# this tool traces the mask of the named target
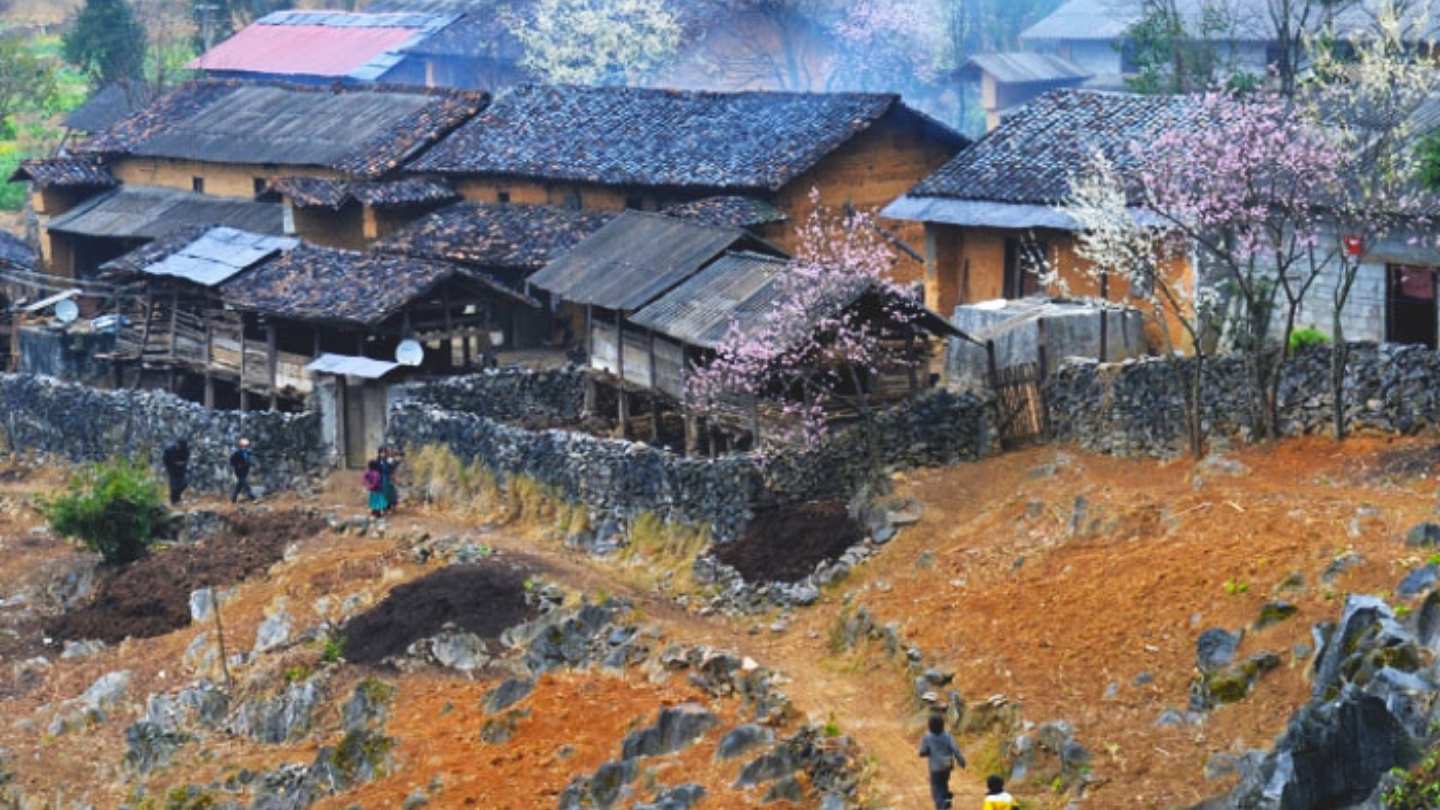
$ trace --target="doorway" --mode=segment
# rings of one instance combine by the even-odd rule
[[[1040,273],[1044,272],[1047,252],[1045,243],[1031,238],[1006,238],[1004,246],[1004,259],[1003,298],[1012,300],[1024,298],[1040,292]]]
[[[1431,349],[1437,347],[1437,319],[1436,268],[1401,265],[1390,265],[1387,269],[1387,304],[1386,341],[1400,344],[1423,345]]]

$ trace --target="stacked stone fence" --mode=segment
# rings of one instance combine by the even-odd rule
[[[255,459],[251,482],[270,491],[301,489],[326,470],[317,414],[214,411],[163,392],[132,390],[103,390],[41,376],[0,373],[0,437],[7,452],[49,454],[74,462],[95,462],[118,456],[146,459],[159,471],[163,449],[180,437],[187,438],[191,446],[190,482],[193,489],[205,492],[225,492],[233,483],[227,460],[240,436],[250,438]]]
[[[1185,388],[1195,361],[1191,358],[1148,358],[1109,364],[1071,358],[1047,381],[1046,394],[1054,440],[1073,443],[1093,451],[1130,456],[1172,456],[1186,451]],[[1440,353],[1421,346],[1351,343],[1344,382],[1347,429],[1351,432],[1406,435],[1440,432]],[[1285,436],[1333,433],[1332,357],[1330,347],[1312,347],[1282,365],[1278,401],[1279,430]],[[1208,439],[1213,445],[1254,440],[1251,378],[1243,357],[1226,356],[1206,360],[1202,382],[1201,417]]]
[[[392,396],[392,401],[408,401],[439,409],[460,412],[505,421],[542,417],[563,420],[579,419],[583,408],[586,376],[580,368],[572,366],[558,369],[534,370],[518,367],[506,367],[458,377],[451,377],[404,386]]]
[[[410,447],[443,446],[467,463],[478,461],[502,479],[524,475],[556,491],[562,498],[587,505],[598,517],[623,519],[649,511],[672,521],[710,527],[718,540],[736,537],[757,509],[819,498],[851,496],[867,482],[874,466],[891,469],[939,465],[978,458],[991,452],[993,415],[990,402],[968,394],[935,391],[875,417],[873,444],[859,427],[835,435],[818,447],[786,453],[732,454],[716,458],[686,458],[663,448],[572,431],[525,429],[493,416],[496,412],[530,414],[517,392],[540,391],[546,400],[534,406],[541,409],[554,402],[549,385],[518,383],[509,375],[476,376],[447,382],[441,394],[415,389],[392,410],[387,442]],[[495,408],[488,384],[515,398],[502,408]],[[458,404],[475,403],[474,411],[437,407],[435,403]]]

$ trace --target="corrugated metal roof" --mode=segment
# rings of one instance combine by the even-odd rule
[[[131,152],[137,155],[220,162],[288,165],[327,166],[340,163],[373,140],[386,136],[389,129],[403,119],[408,119],[437,100],[427,94],[410,92],[307,92],[271,85],[258,84],[239,87],[185,119],[176,121],[135,145]]]
[[[1068,60],[1056,55],[1022,52],[980,54],[974,57],[967,63],[967,67],[974,67],[1003,83],[1054,82],[1069,80],[1082,81],[1091,77],[1093,73]]]
[[[306,370],[313,374],[328,374],[349,376],[367,379],[380,379],[401,366],[397,363],[368,358],[327,353],[320,356],[306,366]]]
[[[171,189],[126,185],[118,189],[92,198],[50,221],[46,229],[56,232],[98,237],[153,239],[180,228],[197,224],[225,225],[257,233],[279,235],[283,233],[283,208],[280,204],[221,198]]]
[[[746,252],[726,254],[632,316],[631,322],[691,345],[709,348],[717,348],[730,331],[732,324],[743,330],[754,326],[770,311],[780,291],[778,280],[786,270],[787,261],[775,257]]]
[[[192,61],[188,68],[215,72],[246,73],[288,76],[348,77],[363,80],[376,80],[400,61],[399,51],[417,44],[453,21],[455,17],[423,14],[370,14],[339,12],[278,12],[253,23]]]
[[[189,244],[158,262],[145,267],[142,272],[148,275],[176,277],[208,287],[213,287],[280,252],[292,249],[300,243],[298,239],[257,234],[226,227],[218,227],[210,230]]]
[[[705,225],[637,211],[627,211],[576,247],[529,278],[527,282],[569,301],[629,312],[640,308],[675,286],[730,249],[745,243],[761,244],[740,229]]]

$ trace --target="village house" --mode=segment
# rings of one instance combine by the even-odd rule
[[[1131,299],[1122,279],[1095,280],[1076,253],[1076,224],[1064,210],[1072,179],[1087,171],[1094,152],[1102,152],[1122,176],[1136,165],[1132,146],[1164,127],[1182,124],[1191,99],[1187,97],[1072,90],[1047,93],[1004,118],[997,128],[885,209],[886,216],[925,223],[927,305],[948,314],[962,304],[1060,294],[1124,304]],[[1343,316],[1348,339],[1436,345],[1437,321],[1435,269],[1440,266],[1440,251],[1401,232],[1380,243],[1363,245],[1362,267]],[[1330,332],[1331,300],[1338,265],[1324,272],[1309,289],[1296,324]],[[1177,260],[1167,273],[1192,280],[1197,264],[1194,254]],[[1040,271],[1056,272],[1060,284],[1043,290]],[[1178,325],[1171,323],[1171,338],[1184,345]]]
[[[984,54],[973,57],[960,72],[961,79],[979,82],[981,106],[986,114],[986,131],[994,129],[1006,112],[1019,107],[1036,97],[1052,90],[1085,86],[1097,89],[1121,89],[1104,87],[1107,81],[1063,57],[1053,54],[1013,52]],[[1124,84],[1116,78],[1114,85]]]
[[[783,416],[751,397],[700,413],[692,411],[687,393],[690,375],[713,355],[733,329],[756,329],[770,314],[781,295],[780,279],[790,260],[781,249],[740,228],[694,222],[647,212],[627,211],[529,279],[531,285],[582,309],[586,364],[595,376],[586,397],[586,411],[596,410],[599,384],[615,397],[617,432],[626,436],[634,427],[656,442],[666,430],[666,419],[682,424],[686,453],[696,453],[701,445],[733,447],[751,442]],[[927,336],[909,335],[899,339],[916,341],[915,363],[866,382],[878,405],[896,401],[928,384],[928,336],[958,333],[942,318],[926,311],[917,322]],[[884,307],[872,307],[875,318],[883,318]],[[851,305],[863,306],[860,295]],[[642,403],[643,415],[633,405]]]
[[[411,52],[461,19],[459,14],[371,13],[289,10],[267,14],[192,60],[187,67],[215,79],[260,79],[324,85],[376,82],[433,86],[454,86],[435,80]]]
[[[687,92],[641,88],[522,85],[498,96],[487,110],[460,128],[410,166],[414,172],[448,180],[461,195],[473,202],[551,204],[582,211],[657,210],[714,197],[750,198],[745,210],[765,215],[752,226],[757,234],[790,251],[798,244],[797,231],[813,209],[811,192],[817,190],[821,206],[878,209],[948,160],[968,143],[963,136],[904,105],[896,95],[844,93],[826,94],[754,92],[731,93]],[[895,242],[919,247],[921,228],[897,223]],[[917,281],[922,269],[917,258],[899,270]]]
[[[406,164],[485,105],[484,94],[388,87],[316,87],[264,82],[198,81],[179,88],[85,141],[74,144],[66,157],[25,162],[10,179],[29,181],[41,229],[41,251],[45,267],[55,275],[84,279],[101,265],[174,228],[197,223],[222,224],[270,234],[294,233],[296,217],[280,203],[263,199],[273,178],[298,175],[375,184],[398,179]],[[411,198],[413,185],[404,185],[392,193],[372,185],[360,192],[362,215],[381,220],[392,203],[424,205]],[[344,243],[347,237],[335,234],[329,241]],[[339,228],[348,221],[338,216],[333,222]]]

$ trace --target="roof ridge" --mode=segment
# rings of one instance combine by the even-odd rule
[[[597,93],[639,93],[688,97],[729,98],[749,97],[867,99],[877,100],[886,99],[892,102],[902,101],[902,94],[891,92],[845,91],[829,92],[782,90],[718,90],[628,85],[592,85],[565,83],[526,82],[514,86],[509,92],[529,91],[548,89],[573,90]]]

